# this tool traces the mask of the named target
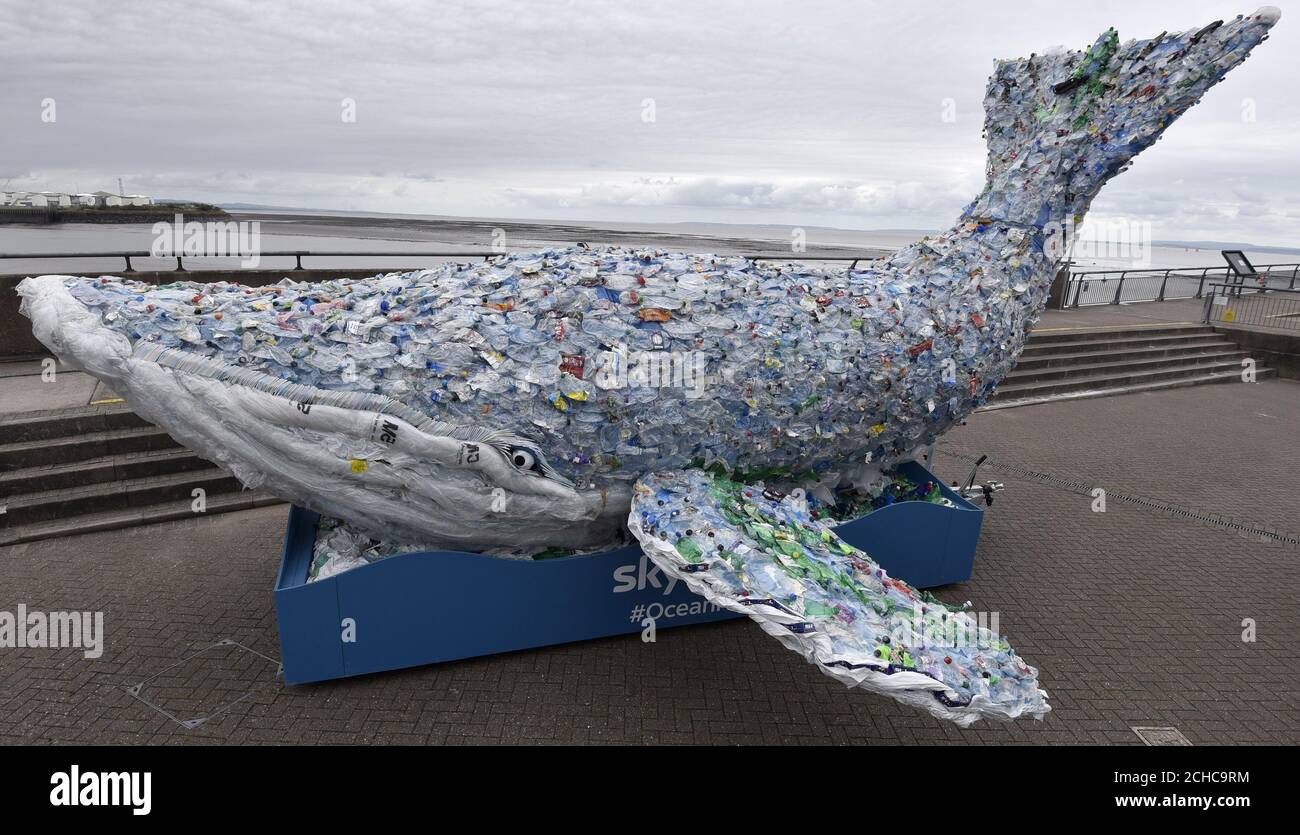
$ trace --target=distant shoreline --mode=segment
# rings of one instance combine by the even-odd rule
[[[366,239],[488,248],[499,243],[508,249],[528,249],[584,243],[595,246],[611,245],[686,251],[709,251],[719,254],[750,255],[780,251],[791,248],[787,230],[773,228],[774,237],[754,235],[731,236],[701,225],[669,225],[656,229],[647,224],[589,224],[561,221],[530,221],[422,216],[318,214],[232,210],[238,220],[262,222],[264,233]],[[820,254],[869,259],[889,255],[896,247],[846,241],[810,239],[806,247]],[[734,225],[725,231],[768,231]]]
[[[187,221],[231,221],[235,218],[219,207],[203,204],[198,206],[158,205],[143,207],[68,208],[64,207],[0,207],[0,225],[50,225],[67,223],[102,224],[150,224],[162,221],[171,222],[177,214],[182,214]]]

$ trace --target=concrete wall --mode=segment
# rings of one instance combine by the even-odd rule
[[[1264,332],[1240,327],[1226,326],[1216,323],[1214,327],[1215,331],[1234,341],[1255,360],[1258,366],[1276,369],[1280,377],[1291,379],[1300,379],[1300,333]]]

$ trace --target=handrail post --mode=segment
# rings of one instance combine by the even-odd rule
[[[179,254],[175,257],[177,262],[176,269],[177,272],[182,272],[186,271],[182,263],[182,258]]]
[[[1161,302],[1165,300],[1166,287],[1170,272],[1170,269],[1166,269],[1159,292],[1157,300]]]
[[[131,260],[131,255],[128,253],[124,254],[125,262],[126,266],[124,272],[129,273],[134,272]]]
[[[1111,303],[1117,305],[1120,303],[1124,281],[1127,271],[1121,271],[1115,295]]]
[[[302,252],[295,253],[296,262],[295,271],[300,271],[304,269],[302,265]]]

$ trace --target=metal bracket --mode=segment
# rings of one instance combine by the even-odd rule
[[[961,496],[969,501],[982,500],[987,507],[993,505],[993,493],[1006,488],[1003,482],[987,482],[976,486],[975,481],[979,467],[987,459],[988,455],[981,455],[975,462],[963,486],[959,487],[955,481],[952,485]]]

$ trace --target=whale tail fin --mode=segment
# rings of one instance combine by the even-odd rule
[[[986,189],[966,208],[962,219],[997,219],[1041,227],[1051,222],[1079,221],[1102,186],[1162,134],[1167,127],[1262,42],[1281,15],[1275,7],[1263,7],[1255,13],[1178,34],[1163,33],[1151,39],[1121,43],[1114,28],[1102,34],[1090,49],[999,62],[987,86],[985,134],[989,149]]]

